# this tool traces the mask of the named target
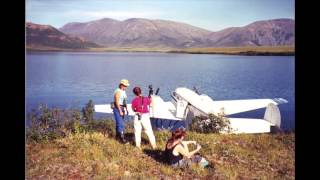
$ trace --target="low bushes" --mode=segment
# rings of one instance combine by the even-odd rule
[[[209,114],[208,116],[197,116],[192,119],[192,122],[189,130],[201,133],[218,133],[224,131],[230,131],[231,129],[230,125],[230,121],[225,117],[223,115],[219,115],[217,116],[213,114]]]
[[[102,119],[98,120],[93,120],[94,106],[92,101],[90,100],[87,104],[82,110],[82,111],[74,109],[69,109],[49,108],[45,105],[40,105],[36,111],[35,109],[28,113],[28,119],[30,123],[26,130],[26,136],[27,140],[39,142],[42,141],[48,141],[59,138],[64,137],[68,134],[72,133],[87,132],[97,131],[103,133],[104,135],[108,134],[112,136],[115,134],[115,129],[114,131],[115,124],[113,120]]]

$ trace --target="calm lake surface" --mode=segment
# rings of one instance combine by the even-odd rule
[[[153,85],[154,89],[160,88],[159,94],[165,100],[170,100],[170,93],[178,87],[182,86],[190,88],[197,87],[200,93],[207,94],[215,100],[248,99],[257,98],[276,98],[281,97],[286,99],[290,102],[279,106],[282,118],[282,129],[295,129],[295,81],[295,56],[239,56],[225,55],[191,54],[151,53],[101,52],[97,53],[87,52],[28,52],[26,56],[26,111],[37,108],[40,103],[46,104],[50,107],[71,108],[82,108],[91,98],[95,104],[110,103],[113,99],[113,92],[122,78],[127,78],[131,82],[127,92],[129,102],[133,99],[132,87],[137,86],[142,87],[143,93],[147,96],[149,83]],[[263,118],[265,108],[255,111],[238,114],[232,117]]]

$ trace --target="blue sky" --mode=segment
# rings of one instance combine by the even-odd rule
[[[137,18],[160,19],[176,21],[187,23],[196,26],[213,31],[217,31],[229,27],[237,27],[246,25],[258,20],[262,20],[280,18],[289,18],[294,19],[295,4],[294,0],[26,0],[26,21],[42,24],[48,24],[58,28],[69,22],[86,22],[103,18],[110,18],[120,20],[124,20],[130,18]]]

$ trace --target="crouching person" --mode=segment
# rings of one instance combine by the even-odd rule
[[[148,137],[153,149],[157,148],[156,147],[155,137],[152,128],[150,121],[149,112],[149,107],[151,103],[151,98],[142,96],[141,88],[140,87],[136,87],[133,89],[133,93],[137,96],[132,100],[132,110],[136,113],[134,117],[134,125],[135,143],[138,148],[141,149],[141,135],[142,127],[143,127]]]
[[[198,153],[201,148],[201,146],[194,141],[183,141],[184,137],[186,136],[186,132],[180,129],[178,129],[172,133],[172,136],[168,141],[166,145],[165,153],[167,160],[167,162],[171,165],[175,167],[181,167],[183,168],[188,167],[193,163],[195,163],[203,167],[207,167],[209,165],[208,161],[204,158]],[[189,152],[188,145],[189,144],[194,144],[198,147],[193,151]]]

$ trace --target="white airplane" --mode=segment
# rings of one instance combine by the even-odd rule
[[[227,117],[230,122],[231,132],[223,131],[221,133],[266,133],[271,132],[271,127],[274,126],[280,128],[281,120],[280,112],[277,105],[289,102],[283,98],[269,99],[257,99],[235,100],[214,101],[208,96],[204,94],[199,95],[197,92],[184,87],[179,87],[171,94],[172,100],[167,102],[165,102],[159,95],[151,95],[152,99],[152,102],[150,110],[150,119],[166,129],[177,128],[177,126],[187,127],[193,117],[201,115],[207,116],[211,113],[215,115],[218,115],[222,113],[226,116],[262,108],[266,108],[265,114],[263,119],[245,118],[233,118]],[[95,105],[95,112],[106,113],[113,113],[110,104],[102,104],[98,105]],[[131,104],[126,104],[129,112],[129,116],[134,116],[135,114],[131,108]],[[152,93],[152,87],[148,86]]]

